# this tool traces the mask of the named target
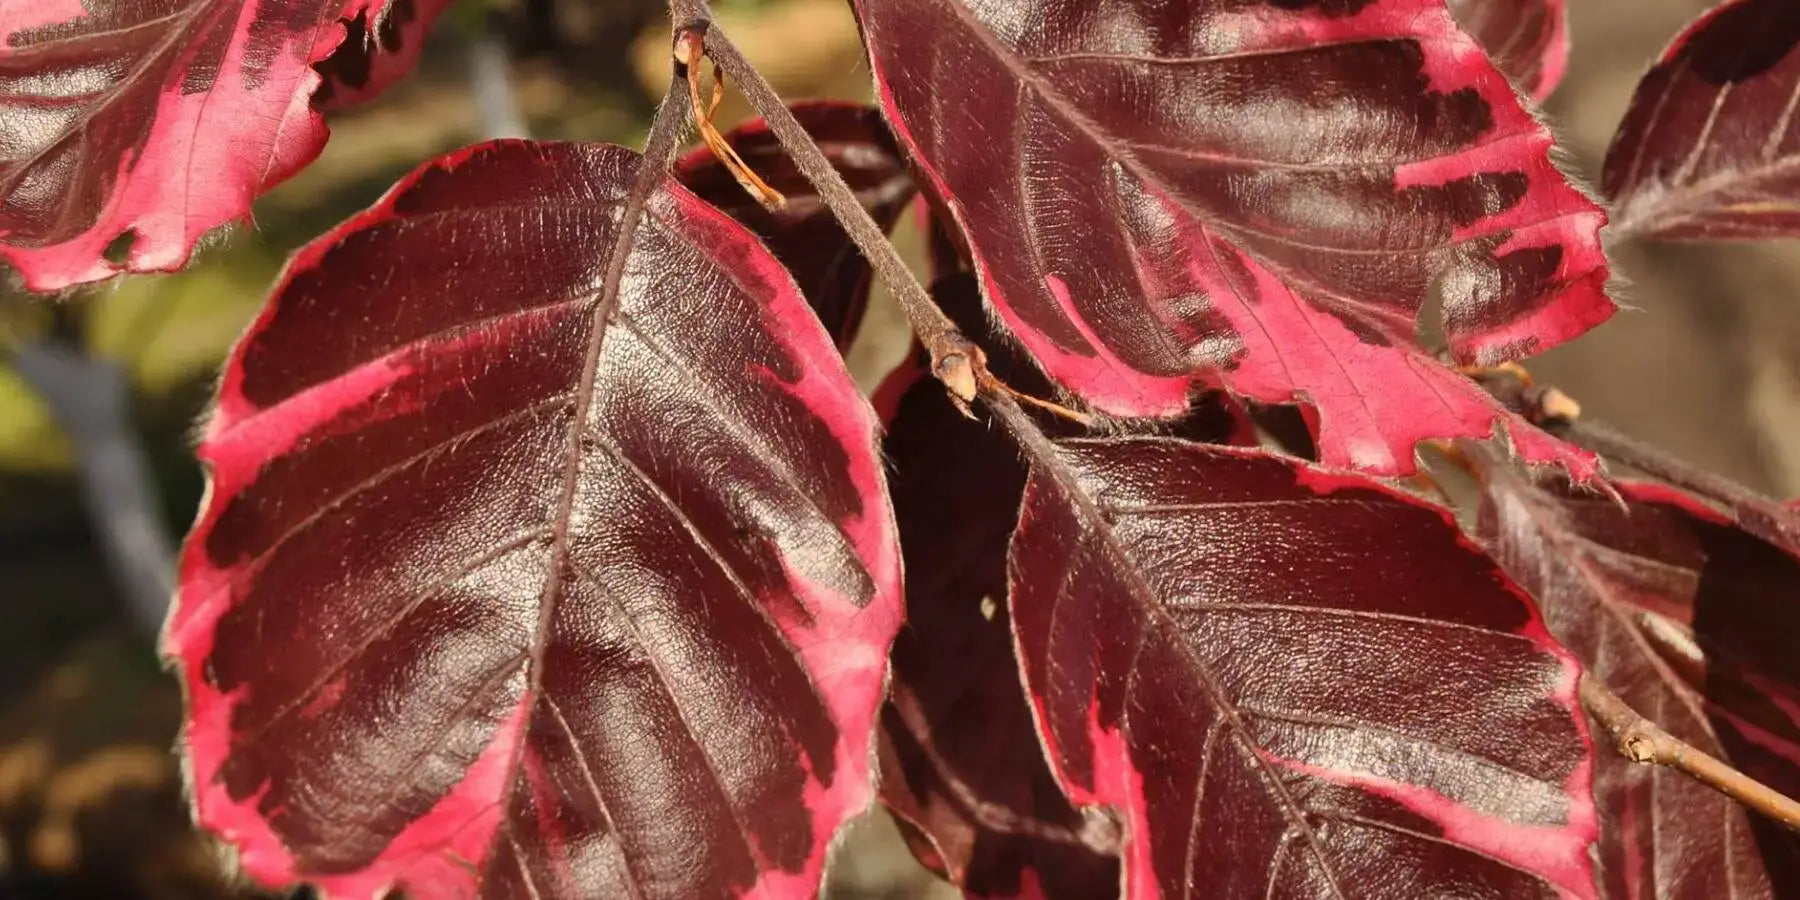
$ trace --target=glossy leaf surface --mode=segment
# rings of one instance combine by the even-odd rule
[[[265,882],[315,881],[334,897],[368,898],[395,884],[420,897],[792,897],[815,891],[830,835],[873,798],[867,769],[887,650],[901,612],[896,535],[874,448],[874,418],[791,279],[748,231],[676,185],[631,203],[639,158],[616,146],[507,142],[483,145],[423,167],[374,208],[297,254],[268,308],[235,350],[199,454],[213,474],[208,503],[183,555],[180,596],[164,649],[180,665],[191,708],[184,742],[200,822],[238,848],[245,871]],[[623,266],[609,328],[595,328],[611,264]]]
[[[1800,83],[1800,6],[1786,0],[1729,0],[1702,16],[1679,35],[1640,83],[1606,157],[1601,186],[1614,203],[1616,231],[1660,239],[1733,239],[1775,237],[1800,233]]]
[[[426,29],[448,0],[10,0],[0,7],[0,207],[0,256],[22,273],[29,288],[46,292],[128,271],[171,271],[182,266],[203,234],[247,214],[255,196],[290,176],[315,158],[326,140],[326,127],[311,101],[323,78],[312,66],[329,58],[330,92],[342,103],[369,96],[416,61]],[[345,46],[347,33],[362,45]]]
[[[997,4],[944,0],[857,2],[884,108],[968,241],[988,302],[1056,381],[1106,413],[1165,417],[1183,411],[1197,386],[1220,382],[1241,397],[1267,403],[1303,401],[1318,407],[1324,461],[1389,474],[1410,472],[1417,440],[1455,435],[1486,437],[1504,419],[1522,455],[1589,474],[1593,459],[1507,416],[1479,389],[1421,349],[1415,337],[1421,308],[1441,298],[1446,335],[1459,361],[1488,363],[1539,350],[1575,336],[1612,314],[1597,232],[1605,215],[1565,181],[1549,160],[1550,135],[1523,109],[1510,85],[1436,0],[1360,0],[1351,3],[1191,0],[1148,6],[1127,0],[1050,0]]]
[[[1793,654],[1793,636],[1800,632],[1800,561],[1741,529],[1699,502],[1657,485],[1623,482],[1614,485],[1629,502],[1623,509],[1609,499],[1533,484],[1506,466],[1487,465],[1482,531],[1507,569],[1540,600],[1552,631],[1626,703],[1684,741],[1726,760],[1788,795],[1800,795],[1800,663]],[[1786,897],[1800,890],[1800,838],[1674,770],[1635,764],[1614,753],[1600,753],[1594,791],[1603,817],[1598,869],[1607,897],[1662,899]]]
[[[894,644],[891,699],[884,711],[882,800],[929,844],[925,859],[972,897],[1090,899],[1117,895],[1119,879],[1118,859],[1106,851],[1116,846],[1117,830],[1103,814],[1087,820],[1062,794],[1044,758],[1021,684],[1006,612],[1006,552],[1023,493],[1025,470],[1011,444],[986,424],[969,420],[952,406],[937,381],[916,380],[901,400],[884,442],[908,574],[907,625]],[[973,295],[973,280],[962,279],[962,289]]]
[[[1063,443],[1069,480],[1034,471],[1010,554],[1011,610],[1028,686],[1060,780],[1076,802],[1113,806],[1125,822],[1128,897],[1594,897],[1588,849],[1596,834],[1588,738],[1576,708],[1577,664],[1550,637],[1529,601],[1459,533],[1447,512],[1409,499],[1368,480],[1257,452],[1146,438]]]
[[[1448,6],[1457,23],[1476,40],[1521,92],[1539,102],[1548,98],[1566,73],[1569,54],[1566,0],[1448,0]]]
[[[703,147],[691,153],[677,165],[683,184],[755,231],[791,273],[840,346],[847,346],[859,326],[871,285],[870,266],[764,123],[757,119],[726,134],[728,141],[752,170],[788,198],[785,208],[775,213],[763,208],[741,188],[728,169]],[[793,103],[791,110],[880,226],[890,230],[917,192],[910,174],[878,111],[864,105],[836,102]]]

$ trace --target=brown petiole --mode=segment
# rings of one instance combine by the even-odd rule
[[[689,29],[678,33],[674,44],[673,55],[680,73],[684,74],[694,118],[705,145],[733,176],[740,186],[765,209],[776,212],[786,206],[786,198],[754,172],[718,130],[714,123],[714,116],[724,96],[724,78],[715,62],[711,101],[703,103],[701,98],[699,62],[705,54],[704,39],[701,31]]]

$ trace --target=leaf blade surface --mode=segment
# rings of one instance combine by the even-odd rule
[[[1259,403],[1308,402],[1321,411],[1324,460],[1387,474],[1410,473],[1416,440],[1455,435],[1486,437],[1504,420],[1523,456],[1592,473],[1592,459],[1512,418],[1417,346],[1415,320],[1430,296],[1441,296],[1449,344],[1460,362],[1492,363],[1568,340],[1612,314],[1597,232],[1605,215],[1565,181],[1548,159],[1550,138],[1437,0],[1304,4],[1195,0],[1149,9],[1128,2],[972,4],[954,0],[858,3],[883,109],[969,241],[987,301],[1057,382],[1108,414],[1175,416],[1198,384],[1218,383]]]
[[[125,271],[172,271],[185,264],[201,236],[248,213],[253,198],[311,163],[325,143],[326,127],[310,101],[321,84],[329,84],[343,102],[374,94],[416,61],[426,30],[448,0],[135,0],[85,5],[78,0],[6,3],[0,19],[0,129],[10,136],[0,153],[0,256],[20,270],[29,289],[51,292]],[[338,54],[329,82],[311,67]],[[349,32],[366,47],[344,47]]]
[[[1458,533],[1446,514],[1357,478],[1258,453],[1152,439],[1065,442],[1069,478],[1034,473],[1009,558],[1013,623],[1040,728],[1063,786],[1078,803],[1107,803],[1127,822],[1127,897],[1187,896],[1595,896],[1587,849],[1594,838],[1590,746],[1575,704],[1577,665],[1552,641],[1525,597]]]
[[[164,648],[181,665],[191,704],[185,744],[201,823],[239,846],[245,870],[269,884],[308,879],[341,896],[365,897],[397,884],[429,896],[780,896],[816,888],[831,831],[870,800],[867,759],[887,650],[900,613],[898,547],[874,449],[874,418],[793,282],[747,231],[680,188],[665,184],[633,207],[639,157],[618,147],[505,141],[466,150],[420,169],[374,208],[297,254],[274,300],[235,351],[200,452],[213,474],[208,505],[184,552],[181,595]],[[612,261],[622,266],[614,297],[605,296]]]

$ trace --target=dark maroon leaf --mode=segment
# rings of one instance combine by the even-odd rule
[[[1521,423],[1418,345],[1416,319],[1428,301],[1441,300],[1450,347],[1462,362],[1491,363],[1555,345],[1607,318],[1614,309],[1603,290],[1608,271],[1596,236],[1605,214],[1567,183],[1548,158],[1551,138],[1438,0],[1330,2],[1192,0],[1149,5],[1123,0],[1028,0],[999,4],[946,0],[859,0],[858,7],[880,95],[899,136],[966,237],[988,302],[1055,380],[1108,414],[1138,416],[1178,415],[1198,385],[1220,384],[1248,400],[1316,406],[1324,461],[1389,474],[1410,473],[1417,441],[1459,435],[1487,438],[1504,421],[1521,455],[1592,475],[1593,458]]]
[[[1483,464],[1486,486],[1481,529],[1503,565],[1540,600],[1550,629],[1616,694],[1671,733],[1790,794],[1800,795],[1800,662],[1792,650],[1800,631],[1800,561],[1741,529],[1708,507],[1659,485],[1615,482],[1627,504],[1533,484],[1507,466]],[[1746,811],[1735,802],[1673,770],[1635,764],[1616,754],[1602,753],[1594,788],[1602,816],[1599,868],[1607,896],[1638,898],[1786,897],[1800,890],[1800,837]]]
[[[1126,821],[1127,897],[1332,897],[1359,898],[1595,896],[1588,849],[1595,836],[1591,747],[1575,704],[1579,666],[1549,636],[1532,605],[1488,559],[1462,538],[1449,514],[1361,478],[1258,452],[1143,438],[1067,442],[1059,452],[1066,472],[1034,471],[1010,554],[1012,614],[1026,678],[1058,776],[1075,802],[1108,804]]]
[[[449,0],[10,0],[0,7],[0,228],[0,256],[20,270],[29,289],[51,291],[125,271],[172,271],[185,263],[200,236],[246,214],[254,197],[306,166],[323,147],[327,133],[321,115],[309,102],[323,79],[311,66],[324,61],[339,103],[367,96],[400,75],[417,57],[423,32]],[[362,44],[343,47],[347,31]]]
[[[1569,54],[1565,0],[1448,0],[1448,7],[1460,26],[1473,37],[1522,92],[1539,102],[1545,100],[1560,82],[1566,71]]]
[[[1014,447],[986,424],[967,419],[950,404],[942,387],[926,378],[904,393],[884,443],[908,575],[907,624],[894,644],[891,700],[883,712],[882,799],[928,843],[926,861],[973,897],[1063,898],[1089,900],[1118,895],[1118,859],[1089,845],[1104,844],[1108,823],[1103,815],[1089,821],[1064,798],[1045,761],[1021,684],[1006,612],[1006,546],[1016,522],[1026,474]],[[939,282],[938,296],[955,293],[978,302],[972,278]]]
[[[1601,186],[1614,205],[1614,231],[1670,240],[1759,238],[1800,234],[1800,120],[1794,115],[1800,100],[1800,7],[1791,0],[1728,0],[1693,23],[1675,39],[1639,84],[1606,156]]]
[[[703,147],[680,161],[677,170],[684,185],[751,228],[786,266],[841,347],[846,347],[854,337],[870,292],[870,266],[761,119],[732,130],[727,139],[752,170],[787,197],[787,206],[777,213],[766,210],[746,193],[727,168]],[[862,105],[837,102],[804,102],[790,107],[798,120],[819,145],[881,227],[890,230],[916,193],[911,176],[877,110]]]
[[[207,506],[185,548],[180,593],[164,650],[180,667],[191,705],[185,743],[199,821],[239,849],[244,870],[263,882],[315,881],[334,897],[367,898],[396,885],[419,897],[794,897],[815,891],[832,831],[873,799],[867,771],[888,646],[901,614],[897,539],[875,452],[873,416],[790,278],[746,230],[678,186],[659,187],[640,208],[629,201],[639,158],[620,147],[507,141],[479,146],[422,167],[378,205],[296,255],[270,305],[234,351],[199,453],[213,474]],[[614,305],[605,294],[611,264],[624,266]]]

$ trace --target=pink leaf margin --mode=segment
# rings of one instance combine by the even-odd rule
[[[196,454],[208,473],[205,497],[181,553],[178,595],[160,639],[160,653],[182,682],[188,714],[177,746],[197,823],[235,849],[238,868],[264,885],[314,884],[326,898],[377,898],[398,887],[445,900],[478,896],[480,868],[505,813],[505,799],[515,780],[508,767],[532,759],[522,751],[535,698],[525,695],[459,784],[394,838],[374,862],[354,872],[325,875],[305,872],[257,806],[260,796],[234,800],[218,778],[231,751],[231,716],[240,695],[218,691],[203,676],[219,619],[230,609],[230,587],[240,573],[213,565],[204,546],[232,497],[253,482],[265,461],[300,442],[310,430],[378,394],[408,371],[398,362],[406,347],[265,409],[249,401],[242,390],[245,352],[274,319],[278,303],[270,301],[233,347]],[[791,582],[812,599],[813,623],[778,616],[777,625],[816,683],[839,730],[833,782],[828,786],[809,776],[803,799],[814,815],[813,851],[802,871],[764,873],[744,896],[750,900],[784,900],[816,892],[824,873],[826,854],[838,826],[874,804],[874,735],[886,687],[888,652],[904,615],[898,529],[875,442],[880,427],[872,406],[837,389],[852,382],[843,360],[789,275],[749,231],[669,178],[651,204],[702,236],[722,237],[757,250],[742,257],[744,277],[769,287],[770,313],[783,337],[808,360],[839,360],[832,373],[809,372],[787,388],[813,408],[849,453],[852,479],[872,503],[844,529],[869,569],[876,590],[864,607],[806,579],[783,559]],[[397,202],[430,173],[452,170],[482,153],[535,143],[508,139],[470,146],[419,166],[373,205],[294,253],[278,279],[272,299],[293,279],[320,265],[330,250],[345,237],[398,217]],[[386,415],[407,412],[388,403]]]
[[[1446,839],[1546,878],[1569,900],[1600,900],[1590,848],[1600,839],[1599,811],[1593,793],[1596,760],[1592,752],[1572,770],[1563,787],[1571,800],[1567,825],[1557,828],[1519,825],[1475,812],[1428,788],[1352,772],[1330,770],[1275,756],[1258,747],[1256,754],[1270,764],[1334,784],[1359,788],[1393,801],[1442,827]],[[1087,738],[1093,749],[1093,788],[1086,788],[1069,774],[1055,751],[1044,756],[1063,792],[1077,805],[1111,807],[1125,819],[1121,900],[1165,900],[1156,880],[1149,840],[1148,797],[1125,735],[1117,728],[1108,729],[1098,721],[1099,698],[1090,699]],[[1569,712],[1581,742],[1597,748],[1579,699],[1579,685],[1584,669],[1579,660],[1553,637],[1535,601],[1508,579],[1505,584],[1529,613],[1520,634],[1558,661],[1561,670],[1551,696]],[[1361,476],[1296,463],[1300,484],[1324,496],[1342,488],[1379,491],[1407,504],[1429,508],[1440,514],[1460,545],[1485,556],[1485,552],[1462,532],[1453,513]],[[1040,691],[1028,690],[1031,712],[1041,744],[1048,749],[1057,746]],[[1031,684],[1023,639],[1015,618],[1011,626],[1021,682]],[[1267,455],[1256,449],[1209,445],[1208,452],[1249,457]],[[1035,478],[1028,483],[1023,509],[1031,510],[1033,494],[1042,489]]]
[[[1322,464],[1392,477],[1415,474],[1414,446],[1427,439],[1507,437],[1518,456],[1531,463],[1563,467],[1577,483],[1592,483],[1602,475],[1599,456],[1554,437],[1504,409],[1473,382],[1410,348],[1366,344],[1343,323],[1297,296],[1278,276],[1196,220],[1175,199],[1151,185],[1139,185],[1165,209],[1173,238],[1213,252],[1211,266],[1196,252],[1182,275],[1205,289],[1244,343],[1235,369],[1170,376],[1136,372],[1115,356],[1074,307],[1061,280],[1052,275],[1046,287],[1095,353],[1091,358],[1067,351],[1020,321],[974,240],[966,242],[984,297],[1048,375],[1111,415],[1166,418],[1187,410],[1194,387],[1221,385],[1238,396],[1269,404],[1300,402],[1313,408]],[[1597,234],[1607,221],[1606,211],[1572,186],[1550,158],[1554,137],[1516,98],[1513,86],[1451,17],[1442,0],[1408,0],[1398,9],[1378,5],[1362,17],[1332,21],[1332,29],[1360,29],[1375,38],[1397,29],[1445,52],[1425,55],[1426,71],[1435,87],[1459,84],[1452,63],[1479,67],[1474,86],[1495,116],[1489,132],[1505,135],[1454,157],[1408,164],[1395,169],[1395,188],[1446,183],[1479,170],[1479,163],[1520,148],[1532,158],[1530,193],[1507,213],[1482,220],[1456,234],[1458,240],[1511,229],[1511,236],[1496,252],[1560,245],[1566,251],[1557,271],[1565,285],[1556,301],[1498,330],[1451,335],[1454,353],[1461,362],[1490,365],[1566,342],[1605,322],[1618,310],[1605,292],[1611,272]],[[871,63],[876,92],[891,129],[959,229],[968,235],[968,215],[905,123],[882,65]],[[1354,369],[1385,386],[1413,381],[1437,402],[1424,407],[1387,389],[1368,392],[1344,390]],[[1242,300],[1218,254],[1222,253],[1273,300],[1257,308]],[[1275,331],[1305,339],[1286,347],[1272,337]],[[1343,40],[1341,33],[1309,34],[1311,40]],[[1530,220],[1547,209],[1558,213],[1541,221]]]
[[[259,88],[248,85],[243,69],[257,20],[284,13],[278,0],[248,0],[237,12],[228,48],[218,65],[214,87],[204,93],[184,94],[179,81],[199,50],[191,47],[171,66],[143,143],[119,161],[115,184],[93,226],[62,243],[31,247],[6,242],[9,235],[0,234],[0,257],[19,271],[29,291],[51,293],[127,272],[175,272],[187,264],[197,243],[215,229],[247,216],[256,197],[300,171],[321,153],[329,133],[322,116],[310,103],[323,78],[311,67],[329,57],[348,35],[344,20],[361,15],[377,21],[391,0],[344,0],[340,14],[312,31],[308,40],[275,47]],[[75,21],[87,13],[78,0],[24,0],[10,4],[0,24],[0,47],[21,31]],[[107,260],[107,248],[128,231],[134,237],[122,265]],[[429,23],[450,0],[419,0],[421,20]],[[378,73],[387,79],[396,76],[391,64],[379,63]]]

